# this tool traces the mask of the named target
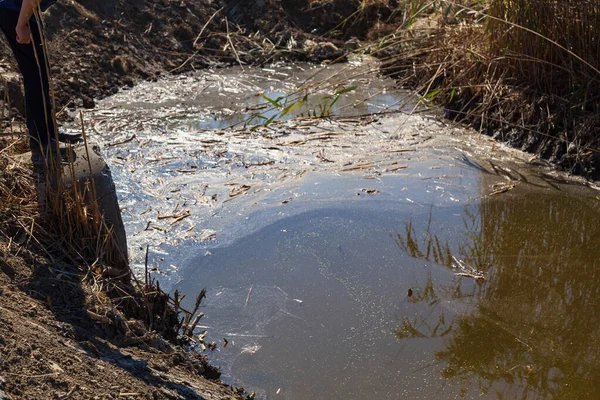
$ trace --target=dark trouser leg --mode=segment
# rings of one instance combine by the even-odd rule
[[[32,149],[48,143],[50,137],[54,137],[54,130],[52,102],[50,96],[49,83],[45,53],[42,46],[42,39],[40,31],[36,23],[32,21],[31,28],[33,39],[33,44],[19,44],[16,40],[16,28],[19,13],[13,11],[1,9],[0,14],[0,28],[4,33],[15,57],[24,80],[26,117],[30,138],[30,144]]]

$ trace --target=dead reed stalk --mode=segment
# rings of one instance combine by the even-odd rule
[[[581,90],[586,91],[599,82],[600,74],[600,1],[594,0],[571,1],[567,0],[490,0],[488,26],[491,51],[506,58],[506,62],[514,67],[513,73],[547,93],[566,94]]]
[[[600,0],[588,0],[577,2],[562,0],[490,0],[476,6],[448,0],[439,1],[452,6],[456,18],[444,16],[434,28],[421,29],[418,23],[406,31],[398,32],[374,48],[373,53],[383,61],[383,72],[393,75],[422,95],[424,101],[440,105],[446,116],[459,122],[466,122],[476,129],[527,151],[533,152],[567,170],[593,179],[600,176],[600,121],[598,104],[600,88]]]

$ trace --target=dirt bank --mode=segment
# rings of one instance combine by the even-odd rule
[[[197,354],[193,356],[162,341],[153,347],[134,337],[116,333],[113,324],[103,324],[100,320],[107,317],[89,311],[86,304],[87,290],[72,268],[47,263],[43,260],[33,261],[11,257],[5,262],[5,253],[0,261],[0,278],[0,399],[85,399],[90,398],[107,399],[120,398],[153,399],[234,399],[242,397],[236,391],[222,386],[218,381],[210,380],[218,377],[218,373],[207,364],[206,357]],[[140,325],[138,334],[146,330]],[[131,320],[128,326],[135,327],[135,323]]]
[[[93,107],[97,100],[141,81],[212,66],[242,64],[262,64],[280,60],[325,61],[343,60],[348,52],[360,46],[386,63],[385,69],[420,91],[448,109],[447,116],[470,124],[483,132],[547,159],[564,169],[592,178],[599,175],[595,110],[587,95],[582,98],[560,94],[544,93],[522,81],[508,79],[499,56],[485,53],[487,39],[479,16],[459,7],[438,9],[425,7],[415,10],[395,0],[362,1],[358,0],[243,0],[183,1],[155,0],[138,2],[67,0],[58,3],[45,15],[58,107]],[[6,46],[0,46],[0,73],[9,79],[14,106],[22,108],[14,64]],[[480,58],[473,57],[472,49],[477,49]],[[582,102],[586,107],[571,107]]]
[[[155,0],[136,2],[78,0],[59,1],[44,15],[58,106],[93,107],[94,100],[115,93],[121,88],[133,86],[139,80],[152,79],[165,74],[183,72],[215,65],[250,64],[286,60],[320,61],[337,59],[346,53],[344,42],[353,37],[366,38],[372,28],[381,24],[380,19],[391,17],[393,8],[378,2],[365,6],[360,0],[326,2],[274,0],[241,1],[227,0],[206,1],[184,0],[176,2],[165,0]],[[5,71],[17,71],[6,44],[0,47],[0,67]]]
[[[74,228],[75,212],[70,213],[68,221],[58,221],[50,208],[41,217],[37,203],[37,195],[30,167],[18,155],[24,148],[23,139],[1,142],[0,174],[0,399],[128,398],[151,399],[242,399],[240,390],[227,387],[219,382],[220,372],[209,365],[207,355],[186,351],[187,342],[176,336],[181,331],[176,310],[180,310],[177,298],[169,304],[169,297],[162,293],[158,285],[151,282],[133,286],[124,279],[110,278],[110,266],[104,265],[97,256],[89,256],[89,248],[82,248],[76,240],[67,240],[68,236],[61,232],[62,228]],[[88,215],[93,211],[86,208]]]

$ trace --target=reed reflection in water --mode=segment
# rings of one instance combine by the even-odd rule
[[[430,311],[419,316],[402,318],[394,334],[409,347],[411,340],[442,338],[445,350],[436,352],[435,364],[442,366],[442,376],[451,382],[460,385],[462,394],[477,392],[495,398],[564,398],[575,399],[600,398],[600,327],[597,323],[600,311],[600,207],[563,194],[553,196],[546,192],[543,196],[533,194],[510,198],[488,198],[476,205],[465,206],[463,218],[466,233],[450,244],[432,219],[421,233],[410,222],[395,236],[399,249],[413,257],[446,266],[458,273],[452,283],[436,285],[432,279],[415,289],[408,302],[426,304]],[[439,305],[449,302],[465,304],[470,311],[466,313],[452,312]],[[482,275],[486,280],[460,276],[458,263]]]

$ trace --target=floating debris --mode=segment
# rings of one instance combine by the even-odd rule
[[[109,147],[122,145],[130,142],[136,139],[136,134],[133,134],[132,136],[128,138],[123,140],[110,143],[109,143],[105,146],[108,146]]]
[[[372,195],[380,194],[381,192],[380,190],[374,189],[367,189],[363,188],[362,191],[363,192]]]
[[[462,260],[457,259],[456,257],[452,256],[453,261],[452,267],[459,270],[461,272],[456,272],[455,275],[458,276],[475,279],[475,280],[480,282],[487,281],[482,271],[476,269],[467,264]]]
[[[392,172],[400,170],[406,169],[410,166],[406,165],[400,165],[385,169],[384,172]]]
[[[230,197],[234,197],[242,194],[246,194],[249,190],[252,187],[244,184],[240,186],[231,190],[229,194]]]
[[[479,281],[485,281],[486,279],[483,275],[479,275],[470,273],[458,272],[460,273],[455,273],[456,276],[466,277],[468,278],[472,278]]]
[[[346,167],[342,171],[346,172],[360,170],[366,169],[370,169],[375,167],[375,163],[371,162],[365,162],[367,163],[357,164],[353,165],[352,163],[344,165]]]
[[[520,181],[514,181],[510,180],[507,182],[499,182],[493,185],[492,186],[492,192],[487,195],[489,196],[496,195],[507,192],[510,190],[514,189],[519,182]]]
[[[261,348],[261,346],[257,344],[252,344],[254,345],[247,345],[242,348],[241,354],[254,354],[260,350]]]
[[[247,295],[244,307],[244,309],[246,308],[248,304],[252,293],[253,287],[253,285],[252,284],[249,290],[248,295]]]
[[[217,232],[213,230],[209,229],[205,229],[200,232],[198,239],[200,242],[204,242],[212,240],[216,238],[217,234]],[[210,255],[212,254],[209,250],[204,254],[206,255]]]

